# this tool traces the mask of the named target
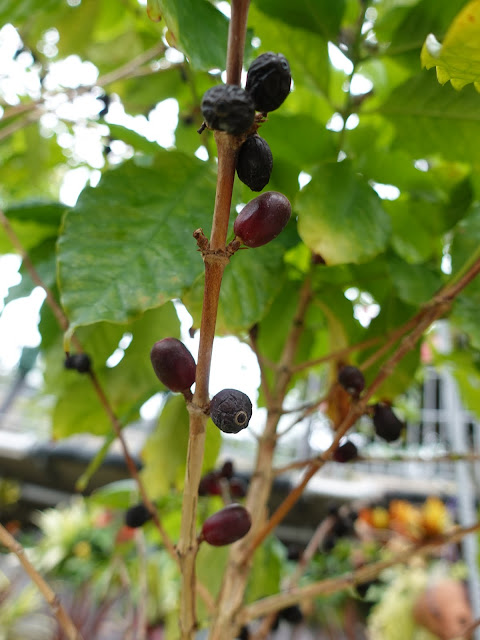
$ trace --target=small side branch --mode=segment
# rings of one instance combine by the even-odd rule
[[[32,581],[37,587],[48,604],[63,630],[68,640],[84,640],[68,613],[62,605],[58,596],[33,566],[27,557],[24,549],[0,523],[0,542],[10,551],[15,554],[26,572]]]

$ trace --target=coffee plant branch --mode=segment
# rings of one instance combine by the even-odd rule
[[[467,535],[480,532],[480,521],[470,526],[462,528],[458,527],[449,533],[411,545],[387,560],[370,563],[344,575],[329,579],[322,580],[302,587],[296,587],[285,593],[279,594],[262,599],[243,608],[239,616],[240,625],[250,621],[292,605],[296,603],[320,596],[325,596],[374,579],[386,569],[399,564],[409,563],[413,557],[427,555],[434,553],[442,546],[459,542]]]
[[[433,463],[456,462],[460,461],[471,462],[475,462],[480,461],[480,454],[474,453],[463,453],[453,452],[429,456],[420,454],[414,455],[406,453],[395,452],[393,455],[388,454],[381,456],[372,456],[358,455],[354,460],[355,462],[374,463],[416,462],[424,464]],[[318,459],[318,455],[314,457],[308,458],[290,463],[274,469],[274,474],[278,476],[294,470],[305,468],[313,462]]]
[[[455,297],[480,273],[480,257],[472,263],[468,261],[469,267],[467,271],[453,278],[453,282],[449,283],[408,322],[408,326],[414,324],[414,328],[409,335],[405,336],[395,351],[381,367],[376,377],[360,399],[352,403],[350,410],[340,424],[335,427],[335,436],[329,448],[309,464],[301,481],[287,496],[252,542],[252,553],[283,519],[300,497],[311,478],[332,456],[342,438],[348,430],[367,409],[368,402],[380,386],[391,374],[398,363],[417,343],[427,328],[447,311]]]
[[[236,152],[241,142],[238,138],[227,133],[215,131],[218,159],[217,184],[210,242],[207,250],[203,251],[205,267],[205,280],[200,331],[200,339],[196,370],[195,391],[192,402],[187,403],[190,416],[190,425],[182,508],[181,529],[177,548],[181,569],[180,619],[181,638],[185,640],[192,638],[197,626],[195,595],[195,564],[198,547],[196,527],[198,492],[203,462],[209,394],[208,386],[220,291],[224,269],[229,260],[226,245],[236,163]],[[240,85],[249,0],[233,0],[229,29],[227,51],[227,84]]]
[[[58,596],[46,582],[33,566],[27,557],[25,550],[7,530],[0,523],[0,542],[11,552],[15,554],[27,574],[39,590],[51,609],[66,636],[67,640],[83,640],[82,636],[76,627],[68,613],[62,605]]]

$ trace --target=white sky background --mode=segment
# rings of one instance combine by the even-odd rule
[[[44,86],[53,93],[50,107],[55,113],[44,114],[40,124],[46,135],[56,134],[59,143],[75,161],[87,163],[91,168],[84,166],[75,167],[66,173],[59,195],[60,201],[73,206],[85,184],[97,185],[105,162],[102,137],[109,134],[107,126],[86,127],[86,122],[103,108],[103,103],[96,99],[94,92],[81,96],[70,102],[61,94],[62,88],[93,84],[99,73],[92,63],[82,61],[75,55],[64,60],[51,62]],[[37,287],[30,297],[9,303],[0,317],[0,372],[14,369],[23,346],[37,346],[41,340],[37,330],[38,314],[45,294]],[[245,392],[255,404],[260,377],[256,360],[250,349],[235,338],[221,338],[215,340],[210,388],[212,395],[223,388],[237,388]],[[160,103],[147,116],[126,114],[119,100],[113,98],[105,121],[128,127],[166,148],[174,145],[174,133],[178,120],[178,103],[173,98]],[[7,91],[2,87],[6,99],[13,104],[19,103],[17,95],[27,93],[34,99],[40,96],[39,79],[28,69],[32,58],[26,51],[12,61],[13,54],[21,44],[15,29],[10,24],[0,29],[0,66],[12,79]],[[3,307],[2,301],[9,287],[19,282],[18,270],[20,263],[18,256],[8,255],[0,258],[0,312]],[[358,298],[357,317],[363,324],[379,313],[378,305],[372,305],[373,300],[359,291],[349,290],[346,295],[353,300]],[[192,321],[185,308],[179,308],[179,315],[182,322],[182,338],[195,357],[198,350],[198,335],[192,340],[187,333]],[[351,63],[336,46],[329,45],[329,54],[333,65],[349,74],[351,70]],[[114,141],[109,159],[112,165],[122,161],[133,153],[122,141]],[[43,52],[55,57],[58,33],[53,29],[44,36]],[[352,89],[356,94],[368,91],[372,86],[365,78],[355,77]],[[327,126],[333,130],[339,130],[343,124],[340,114],[335,114]],[[388,186],[378,185],[385,190],[381,197],[399,197]],[[172,62],[183,59],[183,55],[173,49],[168,52]],[[151,414],[158,405],[154,398],[145,408],[145,413]],[[301,187],[308,183],[310,176],[302,173],[299,179]],[[75,122],[73,135],[62,120]],[[259,415],[257,420],[253,419],[252,427],[262,422],[263,416]],[[348,128],[354,128],[358,122],[348,122]],[[196,155],[205,160],[200,149]]]

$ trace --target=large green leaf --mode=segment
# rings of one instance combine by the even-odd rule
[[[432,33],[428,36],[423,46],[421,56],[422,64],[427,68],[436,67],[438,80],[442,84],[450,80],[455,89],[460,89],[473,81],[477,89],[480,90],[480,0],[471,0],[455,18],[448,30],[442,46]]]
[[[66,217],[63,232],[59,240],[59,278],[63,304],[74,327],[103,320],[126,322],[143,310],[158,306],[168,300],[181,296],[184,290],[188,289],[203,270],[203,264],[192,236],[193,231],[200,227],[209,230],[214,199],[215,175],[207,164],[179,153],[180,152],[160,152],[152,167],[139,167],[132,161],[106,174],[96,189],[88,188],[83,191],[76,206]]]
[[[443,87],[439,85],[432,72],[423,72],[396,88],[379,110],[395,127],[395,146],[408,150],[416,158],[426,158],[437,155],[452,161],[480,163],[480,149],[477,141],[480,131],[479,98],[478,93],[471,87],[467,87],[461,92],[457,92],[449,85]]]
[[[384,250],[390,233],[390,222],[378,196],[362,177],[357,174],[348,160],[340,163],[324,164],[313,172],[311,182],[299,193],[295,205],[299,218],[298,227],[301,238],[313,252],[321,255],[328,265],[365,262]]]
[[[161,413],[157,426],[149,437],[143,450],[142,457],[145,464],[142,475],[146,487],[151,498],[155,499],[167,494],[172,487],[182,487],[185,473],[189,433],[189,416],[186,406],[184,397],[180,395],[175,395],[170,397]],[[205,470],[213,468],[220,449],[221,439],[221,432],[209,421],[207,427],[203,468]]]
[[[57,10],[63,4],[63,0],[46,0],[43,2],[38,2],[38,0],[3,0],[0,7],[0,24],[11,23],[18,26],[33,19],[37,18],[39,13],[46,13]]]
[[[254,3],[260,10],[271,17],[275,18],[282,21],[291,26],[299,27],[312,32],[321,34],[325,37],[336,41],[338,37],[338,32],[345,8],[345,0],[338,0],[334,2],[330,0],[300,0],[294,4],[289,0],[255,0]]]
[[[208,70],[214,68],[224,69],[226,62],[227,39],[228,33],[228,19],[207,0],[183,0],[179,2],[175,0],[159,0],[159,4],[161,15],[174,39],[173,44],[188,57],[194,68]]]

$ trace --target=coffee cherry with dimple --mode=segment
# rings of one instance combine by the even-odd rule
[[[125,514],[125,524],[129,527],[134,528],[138,528],[142,526],[152,518],[152,515],[145,505],[142,503],[133,506],[128,509]]]
[[[375,432],[377,435],[388,442],[392,442],[398,439],[402,432],[404,425],[400,419],[394,413],[390,405],[381,402],[374,405],[373,417],[373,421]]]
[[[355,397],[358,397],[365,387],[365,380],[362,372],[357,367],[349,365],[346,365],[340,369],[338,376],[338,380],[342,387],[351,395]]]
[[[291,206],[289,200],[282,194],[278,192],[270,191],[258,196],[249,202],[242,210],[235,220],[234,225],[234,231],[236,236],[242,243],[251,248],[258,247],[268,243],[279,235],[289,221],[291,214]]]
[[[68,354],[65,359],[64,364],[65,368],[75,370],[80,373],[87,373],[91,371],[91,359],[89,355],[85,353],[78,353],[74,354]]]
[[[241,505],[234,503],[225,507],[208,518],[203,524],[200,536],[199,541],[205,540],[208,543],[214,546],[222,546],[230,544],[240,539],[246,535],[251,527],[251,518],[249,512]]]
[[[240,391],[233,389],[224,389],[215,395],[212,399],[210,405],[210,416],[215,425],[221,430],[226,433],[237,433],[248,426],[249,421],[252,415],[252,404],[247,395]]]
[[[345,463],[355,459],[358,455],[358,451],[356,445],[351,441],[347,439],[346,441],[339,445],[333,454],[333,459],[338,462]]]
[[[291,76],[289,64],[285,56],[271,52],[267,52],[257,57],[250,66],[247,73],[246,90],[252,96],[256,110],[264,113],[272,111],[280,107],[290,92],[291,82]]]
[[[202,99],[201,108],[205,123],[210,128],[216,130],[224,131],[230,134],[238,135],[247,132],[253,124],[255,113],[255,109],[253,101],[250,95],[243,89],[235,85],[221,84],[213,87],[207,90]]]
[[[151,350],[151,362],[156,375],[165,386],[172,391],[177,392],[184,392],[189,389],[195,381],[196,369],[196,365],[192,355],[182,342],[175,338],[166,338],[155,343]]]
[[[253,191],[261,191],[269,182],[273,166],[273,155],[267,142],[257,134],[247,138],[240,148],[237,156],[236,169],[238,178]]]

